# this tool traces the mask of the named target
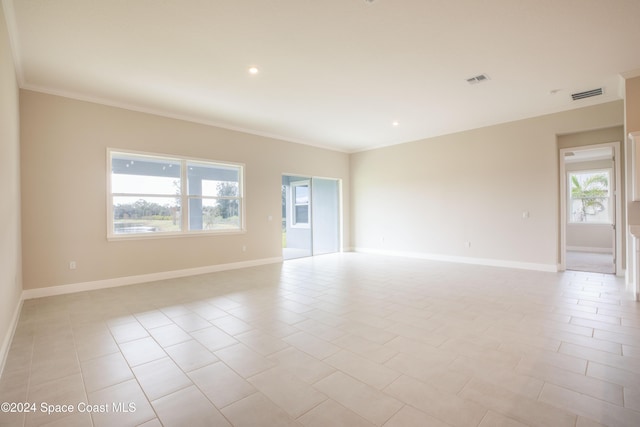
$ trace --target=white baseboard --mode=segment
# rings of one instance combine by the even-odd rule
[[[588,247],[578,246],[567,246],[566,248],[568,252],[569,251],[582,252],[599,253],[612,254],[614,249],[610,248]]]
[[[493,259],[467,257],[443,255],[418,252],[409,252],[382,250],[356,247],[353,251],[357,252],[413,258],[438,261],[489,266],[550,272],[557,272],[559,267],[555,264],[549,264],[533,263]]]
[[[258,266],[262,265],[282,262],[282,257],[276,257],[262,259],[201,267],[132,276],[86,282],[23,290],[23,299],[29,299],[73,293],[135,284],[161,280],[192,276],[216,272]]]
[[[14,311],[9,328],[2,342],[0,349],[0,378],[2,374],[7,360],[7,359],[11,345],[18,323],[23,303],[23,298],[21,298]]]

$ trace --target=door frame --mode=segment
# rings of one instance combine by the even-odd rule
[[[624,271],[622,267],[622,202],[623,194],[621,190],[622,179],[621,174],[620,145],[620,141],[614,142],[604,143],[559,149],[560,191],[560,251],[558,271],[566,271],[566,265],[567,201],[568,195],[565,160],[565,153],[592,149],[597,148],[611,147],[613,149],[614,177],[615,187],[613,196],[615,209],[614,222],[614,259],[615,276],[624,276]]]

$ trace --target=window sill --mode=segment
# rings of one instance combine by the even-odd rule
[[[227,235],[237,235],[246,234],[246,229],[242,229],[238,230],[226,230],[204,231],[182,232],[177,233],[175,232],[159,233],[137,234],[123,234],[119,235],[115,234],[111,234],[107,235],[107,241],[111,242],[114,241],[147,240],[167,239],[178,238],[209,237]]]

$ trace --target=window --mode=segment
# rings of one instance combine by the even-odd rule
[[[189,222],[189,230],[239,230],[241,225],[240,218],[241,195],[240,186],[240,167],[198,162],[187,162],[188,175]]]
[[[243,227],[243,169],[240,165],[143,154],[114,151],[109,151],[109,156],[111,171],[109,182],[110,211],[108,228],[110,237],[165,235],[180,235],[192,233],[242,231]]]
[[[587,223],[612,224],[612,195],[610,189],[610,170],[591,170],[589,171],[572,172],[568,173],[568,185],[570,189],[569,198],[569,223]]]
[[[310,213],[310,190],[309,192],[310,183],[307,179],[306,181],[291,182],[292,202],[292,227],[301,227],[308,228],[310,223],[309,219]]]

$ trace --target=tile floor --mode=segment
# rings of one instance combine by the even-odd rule
[[[36,402],[36,411],[25,414],[0,414],[1,426],[280,426],[541,426],[640,426],[640,304],[629,300],[621,280],[612,276],[571,272],[556,274],[347,253],[200,276],[26,301],[0,384],[0,402]],[[41,405],[72,405],[73,414],[53,406],[51,415],[43,412]]]

